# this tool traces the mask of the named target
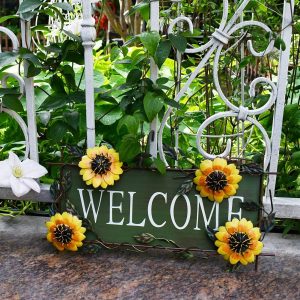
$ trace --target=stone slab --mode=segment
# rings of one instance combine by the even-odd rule
[[[289,236],[283,240],[279,234],[269,234],[265,240],[265,251],[274,251],[276,257],[259,257],[259,268],[256,273],[252,264],[233,273],[227,272],[226,265],[221,257],[213,256],[208,259],[200,255],[191,260],[180,260],[170,253],[153,251],[146,253],[135,253],[123,251],[105,251],[95,255],[65,252],[61,253],[55,250],[45,239],[46,229],[43,224],[47,219],[39,217],[25,217],[11,218],[1,217],[0,222],[0,299],[7,299],[134,299],[253,299],[300,299],[300,236]]]

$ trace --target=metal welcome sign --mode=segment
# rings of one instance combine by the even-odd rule
[[[69,177],[70,186],[65,192],[61,202],[61,210],[65,211],[71,208],[81,217],[90,223],[93,233],[88,235],[88,240],[98,239],[105,244],[134,245],[147,243],[149,238],[153,241],[152,246],[161,245],[161,241],[171,241],[171,245],[165,247],[195,248],[201,250],[215,249],[214,243],[210,240],[206,229],[216,230],[222,225],[236,217],[251,220],[254,224],[258,224],[261,193],[261,175],[255,175],[243,174],[243,179],[236,195],[230,197],[219,203],[200,196],[194,185],[186,194],[178,194],[178,188],[187,182],[187,174],[195,172],[189,171],[169,170],[163,175],[154,170],[138,169],[130,169],[124,172],[119,181],[106,189],[99,188],[95,189],[86,185],[79,174],[79,167],[66,164],[63,168],[63,176]],[[250,203],[256,207],[253,211],[246,206]]]

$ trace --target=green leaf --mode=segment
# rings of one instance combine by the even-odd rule
[[[158,67],[161,68],[161,67],[165,61],[168,57],[170,53],[171,49],[171,42],[167,40],[165,41],[160,41],[155,53],[155,60]]]
[[[121,161],[125,162],[129,162],[131,161],[140,153],[141,149],[140,144],[136,136],[132,134],[127,134],[129,135],[125,135],[122,140],[120,145],[119,152]]]
[[[25,21],[28,21],[32,19],[37,13],[37,11],[31,11],[24,13],[20,14],[20,18]]]
[[[157,48],[160,40],[160,36],[158,32],[154,31],[152,32],[145,32],[140,35],[140,39],[145,48],[146,48],[151,56],[154,57]]]
[[[66,11],[73,12],[74,10],[72,6],[73,5],[68,4],[70,3],[64,2],[57,2],[59,3],[55,3],[51,5]]]
[[[42,65],[37,56],[38,55],[36,55],[27,49],[25,48],[20,48],[19,53],[21,58],[30,62],[36,66],[41,67],[42,67]]]
[[[140,11],[140,15],[141,15],[143,20],[147,22],[150,18],[150,6],[148,3],[148,5],[141,8]]]
[[[164,102],[164,98],[156,93],[152,92],[147,92],[144,98],[143,105],[144,103],[144,109],[146,114],[149,121],[150,122],[152,121],[161,110],[163,108]]]
[[[62,60],[68,61],[70,62],[74,62],[80,65],[83,65],[84,63],[84,52],[83,47],[80,42],[70,40],[66,40],[63,44],[61,48],[62,52]]]
[[[111,49],[110,54],[110,60],[113,61],[117,59],[122,52],[120,48],[116,46],[115,46]]]
[[[154,166],[155,166],[160,173],[164,175],[166,172],[166,167],[164,162],[159,158],[154,158],[153,161]]]
[[[33,63],[29,61],[28,67],[26,71],[25,69],[25,76],[28,78],[33,77],[37,75],[41,72],[41,68],[37,68]]]
[[[40,110],[44,110],[57,109],[62,107],[66,105],[69,101],[69,99],[67,95],[66,94],[56,93],[51,94],[53,95],[48,96],[38,109]]]
[[[300,23],[297,23],[293,25],[294,33],[296,34],[300,34]]]
[[[73,68],[69,65],[64,65],[61,71],[63,75],[66,82],[66,84],[69,90],[77,90],[77,88],[75,80],[75,73]]]
[[[12,94],[17,95],[15,94],[20,94],[19,89],[15,87],[13,88],[0,88],[0,97],[2,97],[7,94]]]
[[[69,97],[70,101],[72,101],[76,103],[85,103],[85,92],[83,91],[77,91],[75,92],[71,93],[68,95],[68,99]]]
[[[19,54],[15,52],[2,52],[4,53],[0,53],[0,68],[1,68],[14,62],[15,62],[15,61]]]
[[[297,151],[293,153],[291,157],[292,162],[294,162],[296,164],[300,166],[300,151]]]
[[[103,124],[107,126],[113,124],[121,118],[123,113],[122,112],[119,106],[120,105],[115,105],[108,103],[106,104],[96,105],[95,107],[95,111],[96,119],[100,121]]]
[[[24,110],[21,101],[19,100],[19,96],[21,95],[15,94],[5,94],[2,99],[4,106],[17,112],[23,112]]]
[[[149,7],[150,0],[142,0],[142,1],[130,8],[130,10],[124,13],[124,16],[130,16],[138,12],[142,9],[146,7]]]
[[[117,128],[117,133],[120,134],[120,132],[124,127],[126,128],[128,133],[135,134],[137,133],[139,126],[139,124],[137,120],[134,116],[129,115],[125,115],[124,117],[119,120]]]
[[[165,101],[165,105],[166,104],[169,106],[179,109],[180,108],[180,104],[172,99],[165,99],[164,103]]]
[[[243,58],[240,63],[239,66],[240,69],[245,67],[249,64],[255,62],[255,58],[252,56],[247,56]]]
[[[164,85],[165,84],[170,80],[166,77],[161,77],[157,79],[156,82],[157,85]]]
[[[50,85],[54,92],[63,94],[65,93],[64,84],[63,80],[56,74],[55,74],[51,77],[50,84]]]
[[[80,116],[78,111],[72,110],[74,111],[67,111],[63,113],[66,123],[72,128],[75,130],[77,130],[79,125],[79,116]]]
[[[47,131],[47,137],[50,139],[55,141],[56,142],[60,142],[68,131],[68,124],[61,120],[59,120],[51,124]]]
[[[126,84],[132,85],[138,83],[140,80],[142,76],[142,71],[138,69],[132,69],[128,74],[127,78],[126,79]]]
[[[179,35],[169,34],[169,38],[174,48],[175,48],[182,53],[186,50],[187,44],[187,39],[181,35]]]
[[[286,45],[284,41],[283,41],[281,37],[278,36],[275,40],[274,47],[275,47],[280,50],[285,51],[286,47]]]
[[[7,15],[9,16],[4,16],[0,18],[0,23],[2,23],[10,19],[19,18],[19,16],[17,15]]]
[[[52,16],[54,11],[55,17],[55,18],[58,17],[60,21],[60,30],[62,31],[64,27],[65,19],[63,15],[60,10],[56,7],[52,5],[53,6],[49,6],[49,8],[45,9],[44,12],[49,15]],[[50,11],[52,10],[53,12]]]
[[[43,0],[23,0],[19,7],[18,13],[24,13],[29,12],[39,7],[43,2]]]

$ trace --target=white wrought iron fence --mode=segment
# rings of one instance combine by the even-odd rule
[[[248,27],[255,26],[260,28],[267,33],[272,33],[271,28],[259,21],[243,19],[244,11],[250,0],[241,1],[235,13],[229,18],[229,5],[228,0],[223,0],[223,13],[220,25],[216,28],[208,42],[196,48],[189,47],[185,50],[185,54],[202,53],[202,59],[183,85],[177,85],[176,90],[175,102],[179,102],[188,90],[191,84],[211,58],[213,62],[213,78],[216,91],[229,110],[208,117],[199,127],[196,136],[198,150],[205,158],[228,157],[233,144],[232,137],[236,137],[238,152],[242,157],[249,141],[244,138],[245,123],[257,128],[261,133],[265,143],[264,170],[269,173],[265,197],[265,206],[270,206],[270,196],[274,196],[284,109],[290,51],[294,5],[294,1],[283,0],[282,25],[281,38],[286,45],[285,49],[280,51],[278,69],[278,81],[274,82],[268,78],[262,77],[255,78],[250,84],[249,93],[251,97],[255,97],[257,85],[261,85],[265,89],[269,88],[269,99],[262,107],[258,108],[245,106],[245,71],[241,69],[241,100],[239,104],[234,103],[225,94],[219,81],[219,69],[220,57],[228,50],[227,46],[237,31],[240,35],[234,45],[240,47],[242,59],[245,54],[245,49],[255,57],[263,57],[274,51],[274,39],[270,38],[269,46],[262,51],[256,51],[250,38],[245,45],[241,39]],[[95,144],[95,120],[93,79],[94,75],[93,64],[93,49],[96,37],[95,21],[92,15],[92,6],[93,0],[83,0],[74,2],[82,4],[82,11],[81,36],[84,49],[85,71],[86,128],[87,134],[87,146],[92,148]],[[1,83],[4,88],[7,80],[11,75],[19,82],[20,92],[26,94],[27,123],[15,112],[1,105],[1,113],[6,113],[10,115],[18,122],[24,134],[26,145],[25,157],[29,157],[35,161],[39,161],[35,105],[34,86],[33,78],[23,78],[14,74],[7,74],[1,79]],[[154,157],[159,156],[168,165],[163,149],[163,132],[168,125],[169,119],[173,112],[174,107],[169,107],[160,124],[157,117],[151,124],[150,154]],[[278,217],[300,218],[300,199],[274,198],[275,209]],[[205,133],[207,127],[218,119],[235,118],[238,122],[238,132],[234,135],[213,135]],[[221,153],[209,153],[204,149],[202,140],[207,137],[212,138],[227,138],[225,151]],[[255,117],[270,109],[274,106],[274,117],[271,137]],[[160,8],[159,1],[150,1],[150,15],[151,31],[160,31],[160,20],[159,16]],[[190,31],[193,32],[193,25],[190,19],[180,14],[180,0],[178,6],[178,16],[169,23],[168,33],[172,33],[176,28],[180,30],[184,23],[188,25]],[[31,49],[32,45],[30,22],[21,19],[21,33],[22,47]],[[21,198],[30,200],[52,202],[48,186],[43,186],[41,194],[32,192]],[[15,34],[6,28],[0,26],[0,32],[8,36],[12,43],[14,52],[19,50],[19,42]],[[151,59],[150,72],[151,81],[155,82],[159,75],[158,68],[153,59]],[[9,189],[3,187],[0,191],[0,199],[17,199]],[[182,54],[177,51],[178,78],[181,74],[180,70]],[[175,147],[178,151],[178,135],[183,133],[177,130],[175,134]],[[28,66],[25,62],[23,66],[25,74]]]

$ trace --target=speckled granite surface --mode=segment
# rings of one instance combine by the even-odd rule
[[[254,271],[253,264],[233,273],[227,273],[223,258],[215,257],[208,259],[198,258],[191,261],[184,261],[176,259],[170,254],[153,252],[146,254],[139,254],[127,252],[105,252],[95,255],[85,255],[77,253],[58,253],[44,238],[43,218],[26,219],[8,220],[3,217],[0,221],[0,299],[126,299],[291,299],[300,299],[300,257],[288,255],[272,257],[261,257],[258,272]]]

